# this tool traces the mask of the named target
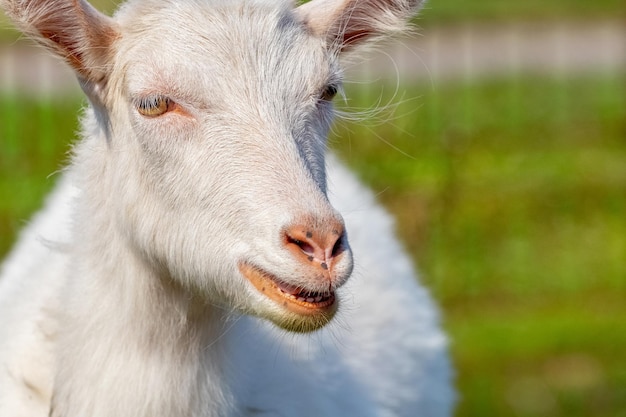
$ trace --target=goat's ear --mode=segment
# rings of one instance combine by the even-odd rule
[[[410,18],[417,13],[424,1],[420,0],[313,0],[296,8],[296,14],[315,35],[325,38],[330,46],[345,50],[379,37],[405,31]]]
[[[107,78],[112,52],[112,44],[119,34],[112,19],[100,13],[84,0],[59,0],[55,1],[37,0],[0,0],[0,4],[6,11],[8,15],[22,31],[66,61],[76,72],[81,82],[93,85],[100,84]]]

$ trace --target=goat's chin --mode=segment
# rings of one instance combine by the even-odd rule
[[[270,314],[267,318],[279,327],[290,332],[303,333],[309,333],[320,329],[328,324],[333,318],[338,306],[338,300],[336,300],[334,304],[334,308],[330,311],[323,314],[312,316],[303,316],[290,313],[284,313]]]
[[[316,292],[300,289],[283,282],[273,275],[256,266],[246,263],[239,263],[239,269],[241,273],[256,289],[264,298],[262,305],[267,307],[263,309],[256,308],[254,314],[270,320],[279,327],[289,331],[303,333],[315,331],[323,327],[331,321],[338,309],[339,301],[335,291]]]

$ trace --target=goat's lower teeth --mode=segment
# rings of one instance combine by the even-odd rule
[[[294,295],[284,291],[285,290],[283,290],[279,288],[279,289],[283,295],[284,295],[290,298],[294,299],[298,299],[299,297],[294,296]]]
[[[285,291],[281,288],[279,288],[282,294],[283,294],[289,298],[297,300],[302,302],[313,303],[319,303],[328,299],[329,297],[326,295],[320,295],[314,296],[313,293],[309,293],[301,295],[295,295]]]

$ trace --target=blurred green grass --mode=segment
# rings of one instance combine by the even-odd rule
[[[621,74],[575,79],[537,78],[509,78],[478,83],[460,83],[437,86],[420,85],[409,88],[404,97],[415,97],[395,107],[394,115],[381,114],[372,122],[339,124],[333,146],[373,189],[398,220],[399,232],[423,272],[423,278],[443,307],[459,375],[461,402],[458,416],[626,416],[626,323],[626,186],[626,88]],[[357,89],[348,93],[348,106],[394,100],[395,87],[369,90]]]
[[[466,21],[483,22],[500,22],[510,20],[526,20],[530,21],[543,20],[565,20],[569,19],[582,20],[609,18],[618,19],[624,16],[624,2],[620,0],[600,0],[596,1],[580,0],[553,0],[549,1],[537,0],[516,1],[490,0],[473,1],[453,0],[428,0],[425,5],[418,19],[419,24],[425,26],[448,24],[453,24]]]
[[[0,260],[10,247],[16,234],[24,225],[32,213],[41,206],[43,197],[53,186],[56,178],[54,174],[61,168],[69,150],[69,142],[75,135],[78,126],[76,114],[81,102],[79,98],[63,101],[35,100],[17,96],[0,95]]]
[[[626,417],[626,327],[626,215],[626,88],[620,73],[572,79],[512,77],[490,81],[402,86],[400,95],[409,99],[399,101],[394,87],[348,88],[348,101],[339,107],[365,108],[379,101],[396,103],[372,118],[355,122],[343,121],[336,124],[330,145],[373,189],[398,220],[398,231],[423,273],[423,280],[441,303],[447,328],[451,336],[461,400],[457,416]],[[49,175],[61,167],[77,127],[76,116],[81,100],[35,101],[17,97],[0,97],[0,254],[7,252],[17,233],[55,181]]]

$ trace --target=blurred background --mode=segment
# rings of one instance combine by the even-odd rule
[[[441,305],[443,322],[450,335],[460,400],[456,416],[626,417],[626,16],[622,0],[483,1],[431,0],[417,20],[417,34],[369,54],[367,64],[349,69],[345,100],[336,101],[346,117],[336,123],[330,145],[363,179],[397,218],[398,232],[421,272],[421,278]],[[70,72],[15,33],[0,13],[0,257],[8,252],[18,233],[52,187],[76,135],[76,115],[85,104]],[[99,9],[109,12],[115,9],[114,1],[93,1]]]

